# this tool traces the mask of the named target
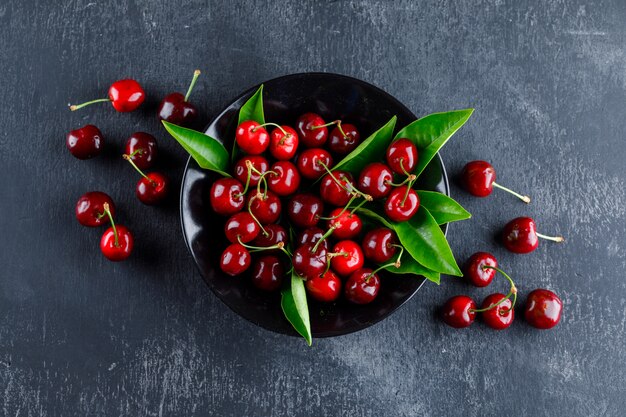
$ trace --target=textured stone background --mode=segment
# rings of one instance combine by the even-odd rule
[[[0,2],[0,270],[0,415],[13,416],[415,416],[477,416],[514,415],[623,416],[626,411],[626,281],[623,274],[626,266],[626,142],[626,1],[546,1],[276,1],[238,2],[97,0],[56,2],[4,0]],[[158,99],[171,90],[184,90],[195,67],[205,71],[193,96],[206,121],[241,91],[268,78],[295,72],[328,70],[358,77],[384,88],[418,114],[474,106],[477,112],[442,153],[450,173],[457,173],[466,161],[482,157],[495,163],[502,183],[532,195],[534,203],[528,207],[500,191],[487,199],[473,199],[454,185],[452,194],[474,214],[473,220],[453,225],[448,236],[460,262],[476,250],[494,251],[524,293],[539,286],[556,290],[566,303],[563,321],[554,331],[536,332],[520,320],[511,329],[497,334],[479,323],[466,331],[452,331],[433,317],[437,307],[450,295],[467,292],[480,300],[492,290],[506,290],[503,281],[481,291],[448,277],[441,286],[427,285],[400,312],[366,331],[336,339],[317,340],[310,349],[301,340],[269,333],[237,317],[213,296],[199,277],[182,241],[175,198],[165,208],[145,208],[133,196],[136,177],[118,156],[121,144],[133,130],[156,132],[165,155],[161,165],[178,183],[186,156],[160,129],[153,115]],[[132,260],[118,265],[104,261],[97,248],[101,231],[81,229],[72,216],[76,197],[93,188],[108,192],[119,202],[120,220],[134,230],[138,244]],[[508,255],[493,237],[507,220],[525,214],[534,216],[544,233],[561,233],[569,239],[565,245],[545,244],[528,256]],[[132,76],[144,83],[151,97],[139,112],[121,115],[104,105],[70,114],[67,102],[101,96],[113,80]],[[64,147],[65,132],[89,122],[97,123],[110,142],[108,155],[84,163],[72,158]]]

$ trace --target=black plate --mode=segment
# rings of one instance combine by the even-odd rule
[[[205,281],[217,296],[236,313],[250,321],[269,330],[290,335],[297,335],[281,312],[279,293],[269,294],[259,291],[251,285],[247,276],[233,278],[223,274],[219,268],[219,258],[227,243],[222,229],[225,219],[212,213],[208,197],[211,184],[217,177],[213,174],[200,168],[190,157],[182,180],[181,197],[181,222],[186,243]],[[393,97],[378,88],[360,80],[340,75],[324,73],[306,73],[280,77],[264,83],[264,104],[266,120],[278,123],[292,124],[301,113],[312,111],[321,114],[326,120],[341,119],[356,125],[364,138],[382,126],[395,114],[398,118],[396,130],[415,120],[414,114]],[[341,300],[334,304],[309,303],[312,332],[314,337],[325,337],[341,335],[363,329],[387,317],[413,296],[419,290],[425,279],[417,276],[381,274],[381,288],[378,297],[370,305],[356,306]],[[238,117],[238,110],[259,86],[256,86],[242,94],[219,115],[206,129],[206,133],[224,143],[227,149],[231,149]],[[434,190],[449,195],[448,179],[442,162],[438,154],[420,177],[419,189]]]

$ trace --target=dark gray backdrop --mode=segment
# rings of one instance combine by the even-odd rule
[[[33,416],[168,415],[191,416],[361,416],[624,415],[626,358],[625,235],[626,11],[625,1],[399,1],[303,2],[101,1],[12,1],[3,0],[0,9],[0,415]],[[451,226],[449,237],[459,262],[477,250],[493,251],[518,282],[522,294],[538,286],[555,290],[565,302],[562,324],[552,331],[537,332],[521,321],[499,334],[480,324],[461,332],[446,327],[434,317],[435,309],[451,295],[468,292],[478,299],[507,286],[501,280],[488,289],[476,290],[454,278],[445,278],[440,288],[429,283],[403,309],[375,327],[349,336],[316,341],[310,349],[299,339],[268,333],[236,316],[212,295],[200,278],[182,241],[175,198],[165,208],[145,208],[134,198],[135,173],[119,157],[120,147],[131,132],[144,129],[157,135],[164,153],[159,165],[179,183],[186,156],[159,127],[153,114],[159,99],[169,91],[184,90],[195,67],[204,70],[193,96],[205,123],[242,90],[274,76],[303,71],[335,71],[363,79],[393,94],[417,114],[475,106],[475,114],[441,154],[452,175],[471,159],[492,160],[503,184],[530,194],[535,201],[529,207],[499,191],[487,199],[473,199],[453,184],[452,194],[475,215],[472,220]],[[117,265],[104,260],[97,248],[101,230],[83,229],[74,219],[73,206],[79,195],[96,188],[107,192],[118,202],[120,221],[134,230],[138,247],[131,260]],[[565,245],[545,244],[528,256],[508,255],[493,237],[504,222],[519,215],[532,215],[545,233],[561,233],[569,239]],[[66,103],[103,95],[112,80],[131,76],[143,82],[150,97],[139,112],[119,115],[107,104],[70,114]],[[87,123],[97,123],[109,140],[108,154],[84,163],[72,158],[63,146],[66,132]]]

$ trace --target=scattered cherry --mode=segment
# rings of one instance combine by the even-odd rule
[[[476,252],[468,260],[465,266],[464,275],[475,287],[487,287],[492,281],[496,274],[496,270],[492,268],[484,268],[485,266],[498,267],[498,263],[496,259],[492,254],[485,252]]]
[[[494,293],[485,298],[481,306],[481,310],[485,310],[482,314],[482,318],[486,325],[495,330],[502,330],[509,327],[513,323],[514,317],[513,302],[503,294],[499,293]]]
[[[314,113],[305,113],[298,118],[296,122],[296,130],[304,146],[311,148],[323,146],[327,140],[328,136],[328,130],[325,122],[322,117]]]
[[[354,181],[352,175],[348,172],[339,170],[327,174],[323,177],[320,183],[320,195],[323,200],[331,205],[340,206],[345,206],[350,201],[354,187]]]
[[[273,164],[267,177],[269,189],[279,196],[283,197],[291,195],[295,193],[300,185],[301,179],[300,174],[294,164],[288,161],[278,161]]]
[[[229,216],[242,210],[245,203],[245,198],[243,194],[243,186],[238,180],[231,178],[221,178],[213,183],[210,193],[210,203],[214,212],[221,215]]]
[[[448,325],[455,328],[464,328],[469,326],[474,322],[476,314],[473,310],[476,310],[476,304],[470,297],[463,295],[459,295],[451,298],[446,302],[442,310],[442,317],[444,322]]]
[[[331,168],[333,161],[329,152],[321,148],[309,148],[300,153],[297,162],[297,167],[302,176],[311,180],[315,180],[321,177],[326,172],[326,168]]]
[[[563,306],[561,299],[552,291],[545,289],[535,289],[528,296],[525,307],[525,320],[532,326],[539,329],[548,329],[552,328],[558,324],[560,320]]]
[[[83,160],[92,158],[100,154],[104,145],[104,139],[100,130],[95,125],[86,125],[81,128],[70,131],[67,135],[66,140],[66,146],[72,155],[77,158]]]
[[[125,147],[125,154],[129,155],[137,167],[141,169],[146,169],[150,168],[156,159],[158,151],[158,146],[155,137],[145,132],[134,132],[127,140]]]
[[[414,170],[418,160],[418,155],[417,148],[413,142],[405,138],[399,138],[391,143],[387,149],[386,158],[387,163],[391,170],[397,174],[402,175],[408,175]]]
[[[331,270],[329,270],[318,276],[305,280],[305,286],[309,294],[315,299],[322,302],[331,302],[337,300],[341,292],[341,281],[337,275]]]
[[[397,251],[398,240],[396,235],[391,229],[385,228],[378,228],[368,232],[363,239],[362,244],[363,251],[365,258],[375,263],[380,264],[389,261],[394,256]]]
[[[346,282],[344,294],[347,300],[356,304],[367,304],[373,301],[376,297],[380,288],[380,280],[377,274],[372,270],[368,268],[361,268],[351,274]]]
[[[157,172],[153,172],[146,174],[134,163],[129,155],[125,154],[123,156],[135,169],[142,177],[138,182],[136,186],[136,195],[141,202],[147,205],[154,205],[163,201],[167,195],[169,190],[169,179],[164,175]]]
[[[358,188],[363,192],[370,195],[372,198],[377,199],[382,198],[388,195],[392,187],[393,174],[389,167],[382,163],[375,162],[368,165],[361,171],[358,182]]]
[[[299,143],[298,135],[294,129],[288,126],[284,125],[275,128],[271,133],[270,138],[269,150],[274,159],[286,161],[291,159],[295,156]]]
[[[328,256],[332,256],[331,261],[331,266],[334,271],[340,275],[344,276],[348,276],[352,273],[363,267],[364,261],[363,253],[360,246],[356,242],[349,240],[342,240],[335,244],[333,248],[333,253]]]
[[[249,209],[249,212],[262,224],[268,224],[275,223],[280,217],[282,207],[281,202],[277,195],[268,190],[265,195],[261,194],[258,194],[256,190],[253,190],[248,193],[246,204]]]
[[[102,102],[111,102],[116,111],[121,112],[131,112],[138,108],[143,102],[145,98],[145,93],[140,84],[136,81],[132,79],[125,79],[114,82],[110,87],[108,91],[108,98],[97,99],[77,105],[70,105],[70,110],[74,111],[91,104]]]
[[[248,120],[240,123],[236,130],[235,139],[238,146],[244,153],[251,155],[258,155],[264,152],[268,147],[270,142],[270,138],[267,130],[255,121]]]
[[[255,239],[260,234],[260,227],[249,212],[242,211],[231,216],[227,221],[224,228],[226,238],[232,243],[248,243]]]
[[[104,202],[103,207],[111,225],[103,234],[100,241],[100,247],[101,251],[106,258],[112,261],[116,262],[124,260],[128,258],[132,251],[134,243],[133,237],[129,229],[122,225],[115,225],[109,204]]]
[[[335,228],[333,236],[338,239],[351,239],[357,236],[361,232],[363,225],[362,221],[357,214],[341,208],[337,208],[330,212],[330,219],[328,222],[328,228]]]
[[[322,200],[318,197],[309,193],[301,193],[293,196],[289,201],[287,209],[287,213],[290,220],[295,226],[302,228],[314,227],[318,222],[324,207]]]
[[[82,226],[95,227],[109,223],[109,218],[104,209],[104,205],[107,203],[112,216],[115,216],[115,206],[110,196],[102,192],[96,191],[92,192],[88,192],[80,197],[76,204],[75,213],[77,219]]]
[[[527,204],[531,201],[530,197],[522,195],[511,190],[496,183],[496,173],[494,167],[486,161],[479,160],[475,161],[472,161],[466,164],[462,172],[462,181],[465,188],[470,194],[479,197],[485,197],[491,194],[494,186],[510,193],[519,198]]]
[[[307,279],[316,277],[322,274],[325,270],[327,265],[326,261],[327,253],[326,247],[319,242],[315,244],[310,243],[300,246],[293,252],[292,263],[294,269],[297,274]]]
[[[417,212],[419,208],[420,202],[418,194],[412,189],[407,186],[400,186],[391,191],[385,203],[384,209],[386,214],[392,221],[401,222],[410,220]]]
[[[271,255],[266,255],[256,260],[253,267],[252,280],[253,285],[258,288],[265,291],[274,291],[280,288],[285,274],[282,264],[277,256]]]
[[[190,84],[186,94],[184,96],[182,93],[176,92],[168,94],[161,102],[157,114],[159,119],[178,125],[187,126],[195,120],[198,112],[195,106],[188,101],[191,93],[200,74],[200,70],[195,70]]]
[[[360,135],[357,129],[354,125],[345,123],[347,124],[339,124],[331,131],[328,142],[329,142],[328,147],[333,152],[340,155],[345,155],[351,152],[358,146],[360,139]]]
[[[525,254],[536,250],[539,244],[539,238],[541,238],[557,242],[564,242],[564,237],[557,237],[547,236],[536,232],[536,225],[533,219],[529,217],[519,217],[512,220],[504,227],[503,236],[503,242],[505,247],[510,251],[514,253]]]

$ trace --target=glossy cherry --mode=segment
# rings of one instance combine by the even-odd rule
[[[258,155],[250,155],[248,156],[244,156],[235,163],[233,169],[233,174],[235,178],[245,185],[249,174],[250,178],[249,186],[256,186],[258,183],[262,174],[266,172],[269,168],[269,163],[265,157]],[[248,170],[248,163],[250,163],[252,168]]]
[[[291,195],[295,193],[300,185],[301,177],[295,165],[288,161],[278,161],[271,166],[270,171],[267,177],[268,185],[270,190],[279,196],[283,197]]]
[[[139,83],[132,79],[125,79],[123,80],[118,80],[111,85],[108,91],[108,98],[97,99],[77,105],[70,105],[70,110],[74,111],[91,104],[102,102],[110,102],[118,112],[131,112],[138,108],[143,102],[145,98],[145,92]]]
[[[305,284],[308,294],[316,300],[322,302],[332,302],[338,299],[341,293],[341,281],[337,275],[331,270],[329,270],[318,276],[306,280]]]
[[[270,136],[265,128],[255,121],[249,120],[243,122],[236,128],[235,139],[238,146],[243,152],[249,155],[258,155],[264,152],[268,148],[270,141]]]
[[[252,242],[253,245],[259,247],[269,247],[274,246],[281,242],[285,245],[287,245],[289,240],[287,232],[281,225],[275,224],[270,224],[263,227],[264,231],[260,232],[256,238]],[[266,253],[276,253],[280,251],[279,249],[267,250]]]
[[[252,190],[248,194],[246,201],[246,207],[248,207],[250,213],[262,224],[267,224],[276,223],[280,216],[282,208],[281,200],[273,192],[268,191],[263,195],[259,195],[256,190]]]
[[[220,178],[213,183],[210,192],[210,203],[214,212],[221,215],[229,216],[243,210],[245,203],[245,197],[243,193],[243,185],[238,180],[231,178]]]
[[[345,155],[351,152],[359,145],[360,139],[360,134],[356,127],[351,124],[343,123],[337,125],[331,132],[328,141],[328,147],[333,152],[340,155]]]
[[[200,73],[200,70],[196,70],[186,94],[184,95],[178,92],[170,93],[162,100],[158,109],[157,115],[160,120],[164,120],[171,123],[182,126],[187,126],[196,119],[198,112],[195,106],[189,101],[189,97]]]
[[[290,220],[295,226],[302,228],[307,228],[315,226],[323,212],[324,206],[322,200],[313,194],[307,193],[301,193],[293,196],[289,201],[287,209],[287,213]]]
[[[326,259],[327,253],[325,246],[320,243],[314,244],[309,243],[298,247],[294,252],[292,258],[292,264],[296,273],[306,279],[314,278],[322,274],[326,269],[327,263]]]
[[[321,148],[310,148],[301,152],[297,160],[297,167],[302,176],[311,180],[315,180],[319,178],[327,172],[324,166],[331,169],[333,161],[329,152]]]
[[[297,132],[293,128],[284,125],[275,128],[271,133],[270,138],[269,150],[274,159],[286,161],[292,159],[295,155],[298,149],[299,141]]]
[[[229,275],[234,276],[239,275],[246,271],[250,267],[251,261],[251,256],[249,252],[245,247],[238,243],[233,243],[226,248],[222,254],[220,260],[220,267],[223,272]]]
[[[496,270],[491,268],[484,268],[485,266],[498,267],[498,263],[496,259],[492,254],[485,252],[478,252],[471,255],[466,264],[464,270],[464,275],[475,287],[486,287],[492,282],[496,274]]]
[[[464,188],[471,194],[478,197],[485,197],[491,194],[494,186],[510,193],[519,198],[526,203],[530,203],[530,198],[526,196],[517,193],[496,183],[496,173],[494,167],[486,161],[478,160],[467,163],[463,169],[461,177]]]
[[[362,243],[362,247],[365,258],[372,262],[379,264],[387,262],[396,254],[398,242],[396,234],[391,229],[385,228],[378,228],[370,231],[364,236]]]
[[[115,206],[110,196],[102,192],[95,191],[93,192],[87,192],[78,199],[75,209],[76,218],[81,225],[91,227],[96,227],[111,222],[104,209],[104,205],[108,204],[109,209],[113,218],[115,215]]]
[[[400,186],[391,191],[385,203],[384,208],[386,214],[392,221],[399,222],[410,220],[417,212],[419,208],[420,202],[418,194],[414,190],[409,188],[406,186]]]
[[[363,267],[364,261],[363,253],[360,246],[356,242],[349,240],[343,240],[336,243],[333,248],[331,256],[331,267],[336,273],[343,276],[347,276]]]
[[[351,198],[354,190],[354,181],[352,176],[349,172],[337,170],[331,173],[327,173],[320,181],[320,195],[325,202],[337,206],[345,206]]]
[[[565,238],[547,236],[536,232],[536,225],[533,219],[529,217],[519,217],[512,220],[504,227],[503,234],[503,244],[508,250],[514,253],[525,254],[534,251],[539,246],[539,238],[550,240],[557,242],[563,242]]]
[[[562,312],[563,304],[560,298],[552,291],[545,289],[535,289],[527,297],[524,314],[526,321],[532,326],[539,329],[548,329],[552,328],[558,324],[560,320]]]
[[[377,274],[372,270],[368,268],[361,268],[351,274],[345,284],[344,293],[347,300],[356,304],[367,304],[373,301],[376,297],[380,289],[380,280]]]
[[[323,146],[327,140],[328,136],[328,128],[324,125],[326,124],[322,117],[314,113],[305,113],[298,118],[296,122],[296,130],[303,145],[310,148]]]
[[[150,134],[143,132],[135,132],[127,139],[125,147],[125,154],[129,155],[137,167],[141,169],[147,169],[152,166],[157,157],[158,151],[158,146],[155,137]]]
[[[123,156],[142,177],[138,182],[136,186],[136,195],[141,202],[147,205],[155,205],[163,201],[167,196],[169,189],[169,179],[164,175],[157,172],[153,172],[146,174],[134,163],[129,155],[125,154]]]
[[[267,255],[261,257],[255,261],[252,272],[252,282],[255,287],[265,291],[274,291],[279,289],[282,283],[285,273],[284,268],[278,257],[273,255]]]
[[[86,125],[81,128],[70,131],[66,137],[66,144],[67,148],[74,157],[83,160],[92,158],[100,154],[104,146],[104,137],[98,128],[93,125]]]
[[[100,241],[100,249],[104,256],[108,259],[116,262],[124,260],[128,258],[132,252],[134,244],[134,239],[129,229],[122,225],[116,225],[115,223],[108,203],[104,203],[103,207],[111,225],[103,234]]]
[[[296,244],[299,246],[310,243],[314,244],[318,242],[319,240],[323,239],[324,231],[320,228],[316,227],[313,227],[302,230],[304,231],[300,232],[296,238]],[[324,240],[321,244],[324,245],[327,250],[329,249],[328,240]]]
[[[448,325],[455,328],[464,328],[469,326],[474,322],[476,314],[473,310],[476,310],[476,304],[470,297],[463,295],[451,297],[442,308],[442,320]]]
[[[376,162],[368,165],[361,171],[358,182],[358,188],[363,192],[370,195],[374,199],[382,198],[388,195],[392,187],[393,174],[390,168],[386,164]]]
[[[418,160],[418,153],[417,148],[413,142],[405,138],[399,138],[392,142],[387,149],[386,156],[387,164],[392,171],[400,175],[407,175],[413,172]]]
[[[337,208],[330,212],[330,219],[328,222],[328,228],[335,228],[333,235],[336,239],[351,239],[357,236],[361,232],[363,225],[362,221],[356,213],[351,213],[350,210],[345,210],[341,208]]]
[[[260,227],[249,212],[242,211],[231,216],[226,222],[224,228],[226,238],[232,243],[236,243],[240,242],[247,243],[255,239],[260,234]]]
[[[481,309],[486,309],[488,310],[481,313],[482,319],[486,325],[495,330],[502,330],[509,327],[513,323],[514,317],[514,310],[512,307],[512,301],[508,298],[501,302],[506,296],[500,293],[495,293],[486,297],[481,304]],[[496,307],[489,308],[494,305]]]

